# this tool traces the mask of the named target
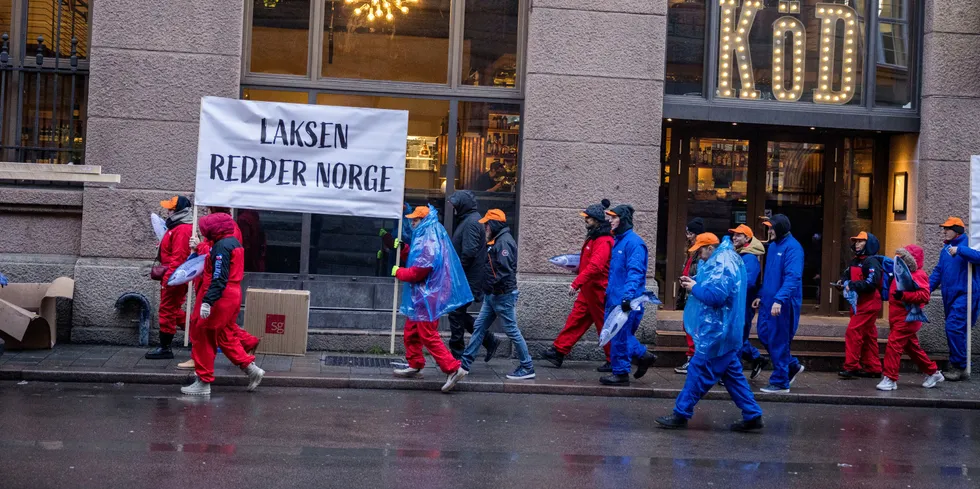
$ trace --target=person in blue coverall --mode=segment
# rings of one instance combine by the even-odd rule
[[[945,327],[949,349],[949,364],[948,371],[943,373],[947,381],[969,380],[970,374],[967,370],[967,285],[968,265],[980,263],[980,253],[970,247],[964,223],[960,218],[951,216],[943,223],[944,243],[938,264],[933,271],[929,280],[931,290],[941,289],[945,316]],[[980,276],[975,269],[973,276],[972,313],[972,323],[975,324],[980,304]]]
[[[764,393],[789,393],[791,385],[805,369],[790,352],[790,345],[798,327],[802,304],[802,277],[804,262],[803,248],[791,233],[791,223],[786,215],[778,214],[765,223],[769,228],[770,245],[768,251],[762,286],[758,298],[751,305],[759,311],[757,330],[759,338],[769,353],[773,368],[768,385],[760,390]]]
[[[712,233],[704,233],[698,236],[690,251],[700,253],[702,262],[695,277],[681,276],[681,285],[690,292],[684,311],[684,324],[695,343],[695,354],[690,363],[684,387],[678,397],[672,414],[656,419],[657,423],[666,428],[685,428],[696,404],[715,384],[722,380],[733,401],[742,411],[742,420],[731,425],[732,431],[750,431],[763,429],[762,412],[743,373],[739,356],[743,343],[747,288],[746,268],[741,257],[735,251],[732,242],[727,236],[719,246],[719,239]]]
[[[630,382],[631,361],[636,360],[637,368],[633,378],[638,379],[643,377],[656,360],[656,356],[647,350],[634,336],[643,316],[643,305],[636,310],[631,309],[630,302],[645,292],[648,263],[648,251],[645,242],[633,230],[633,207],[623,203],[606,212],[612,225],[615,242],[612,252],[605,301],[605,313],[607,317],[614,308],[619,308],[630,315],[622,328],[610,341],[610,360],[612,373],[599,379],[603,385],[629,386]]]

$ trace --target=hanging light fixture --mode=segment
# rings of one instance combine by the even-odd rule
[[[272,8],[276,7],[278,3],[282,0],[263,0],[264,7],[268,8]]]
[[[408,4],[418,5],[419,0],[345,0],[345,3],[352,5],[357,5],[353,11],[353,16],[365,16],[368,22],[383,19],[389,23],[394,21],[394,13],[408,14],[409,10]]]

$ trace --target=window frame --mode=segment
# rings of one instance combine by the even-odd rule
[[[516,62],[517,78],[514,88],[462,85],[462,64],[466,0],[451,0],[450,15],[449,48],[447,55],[447,83],[410,82],[328,77],[320,77],[323,54],[322,42],[324,34],[322,26],[325,18],[326,2],[335,0],[312,0],[308,29],[308,49],[307,72],[305,76],[293,75],[277,75],[251,72],[253,1],[246,1],[243,21],[242,86],[260,85],[287,88],[349,91],[437,97],[483,97],[504,100],[523,100],[526,83],[525,68],[527,40],[527,21],[531,0],[519,0]]]
[[[909,65],[912,61],[909,48],[911,44],[912,28],[910,15],[909,0],[899,0],[902,5],[902,11],[904,18],[885,17],[876,13],[876,17],[878,25],[876,28],[877,32],[877,50],[876,65],[886,67],[892,69],[909,71]],[[905,34],[902,39],[904,50],[905,65],[889,63],[885,60],[884,37],[880,25],[883,24],[888,24],[892,26],[900,26],[905,28]],[[879,1],[877,10],[880,11],[880,0]]]

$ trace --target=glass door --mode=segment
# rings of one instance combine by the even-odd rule
[[[690,149],[690,163],[687,176],[687,210],[689,218],[700,217],[704,222],[706,232],[711,232],[721,236],[727,235],[729,229],[748,222],[748,191],[750,159],[749,141],[742,139],[700,138],[691,138]]]

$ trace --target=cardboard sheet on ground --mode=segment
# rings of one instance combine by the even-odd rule
[[[627,321],[629,314],[624,312],[620,307],[616,307],[606,316],[603,328],[600,335],[599,343],[601,347],[609,343],[614,336],[619,332]],[[642,295],[632,300],[630,304],[632,310],[637,311],[644,303],[661,304],[661,302],[653,292],[646,292]]]
[[[10,284],[0,290],[0,336],[4,341],[8,349],[45,349],[52,348],[56,342],[57,314],[57,297],[73,299],[74,289],[74,281],[66,277],[61,277],[50,283],[34,283]]]

